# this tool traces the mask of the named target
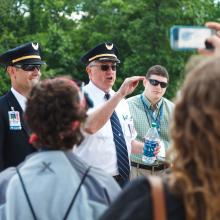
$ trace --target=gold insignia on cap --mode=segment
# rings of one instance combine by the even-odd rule
[[[42,58],[38,55],[28,55],[30,56],[25,56],[12,60],[12,64],[13,63],[24,60],[29,59],[40,59]]]
[[[89,63],[90,62],[95,59],[98,58],[103,57],[116,58],[117,59],[116,55],[112,54],[101,54],[94,56],[89,59]]]
[[[39,46],[37,42],[36,44],[32,43],[32,48],[33,46],[34,50],[38,50]]]
[[[108,45],[108,44],[105,43],[105,45],[108,50],[112,50],[113,46],[113,44]]]

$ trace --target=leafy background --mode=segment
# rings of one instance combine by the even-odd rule
[[[43,78],[59,75],[68,74],[81,81],[88,82],[88,77],[85,72],[85,68],[80,62],[80,58],[85,52],[101,42],[106,41],[111,41],[115,43],[119,49],[120,53],[119,57],[121,62],[117,72],[117,80],[115,86],[115,90],[119,87],[125,77],[136,75],[144,75],[149,67],[156,64],[164,65],[167,69],[170,75],[170,84],[167,91],[166,96],[171,99],[175,96],[184,76],[184,68],[185,64],[192,52],[176,52],[171,50],[169,40],[169,30],[174,25],[203,25],[208,20],[219,21],[220,8],[219,2],[215,0],[103,0],[13,0],[0,0],[0,54],[9,49],[30,41],[35,41],[40,43],[42,50],[42,56],[47,64],[42,70]],[[5,93],[10,88],[10,83],[8,77],[3,68],[0,69],[0,95]],[[139,93],[144,87],[140,85],[134,93]]]

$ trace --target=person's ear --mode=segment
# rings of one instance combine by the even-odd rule
[[[86,71],[89,75],[91,72],[91,68],[88,64],[88,66],[86,66]]]
[[[145,88],[147,81],[148,83],[148,79],[146,77],[143,81],[143,85]]]
[[[11,72],[12,70],[12,66],[7,66],[6,69],[7,72]]]
[[[16,72],[15,67],[11,66],[7,66],[6,70],[9,76],[12,77],[14,74],[15,76],[15,70]]]

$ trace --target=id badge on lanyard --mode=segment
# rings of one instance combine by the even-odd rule
[[[9,121],[9,129],[12,130],[21,130],[22,128],[21,126],[20,115],[19,111],[14,111],[14,109],[15,108],[11,107],[11,111],[8,111]]]

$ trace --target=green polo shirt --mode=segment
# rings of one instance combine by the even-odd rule
[[[166,150],[169,146],[169,139],[170,141],[169,132],[169,123],[171,119],[172,113],[174,108],[174,104],[166,98],[162,97],[160,101],[156,104],[156,109],[153,114],[152,107],[152,106],[148,99],[143,95],[145,94],[140,94],[135,96],[134,96],[127,99],[127,100],[129,107],[130,112],[133,118],[135,128],[137,132],[137,137],[136,139],[143,142],[145,136],[153,121],[152,117],[153,115],[156,120],[159,120],[160,128],[159,130],[160,140],[163,141]]]

